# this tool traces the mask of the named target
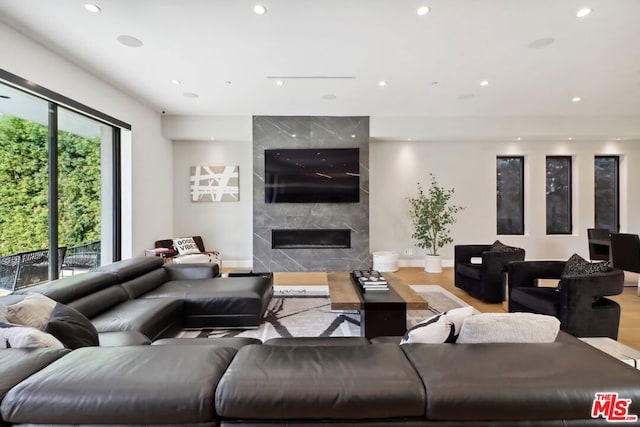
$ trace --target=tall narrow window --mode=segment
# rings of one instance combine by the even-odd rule
[[[497,234],[502,235],[524,235],[524,157],[520,156],[512,157],[498,156],[496,164],[497,168]]]
[[[619,156],[595,156],[594,163],[594,192],[595,228],[600,228],[607,229],[612,232],[619,232]]]
[[[572,160],[570,156],[547,156],[546,161],[546,230],[547,234],[572,234],[572,172],[571,170]]]

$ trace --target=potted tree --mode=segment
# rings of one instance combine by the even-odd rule
[[[442,264],[438,250],[445,245],[453,242],[449,226],[455,223],[455,215],[465,207],[452,204],[451,199],[454,193],[454,189],[446,189],[439,185],[435,177],[430,173],[430,185],[426,192],[418,182],[418,196],[414,198],[408,198],[410,205],[410,213],[415,230],[411,237],[417,241],[417,246],[427,250],[425,261],[425,272],[438,273],[442,271]]]

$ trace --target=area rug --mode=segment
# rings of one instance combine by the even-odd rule
[[[258,328],[244,329],[208,329],[184,330],[177,336],[181,338],[206,337],[246,337],[257,338],[263,341],[277,337],[317,337],[340,336],[360,336],[360,314],[356,311],[331,311],[330,302],[326,289],[321,287],[306,288],[277,288],[265,314],[263,323]],[[408,310],[407,315],[407,326],[409,327],[437,313],[468,305],[442,287],[434,285],[412,285],[413,289],[429,302],[429,310]]]

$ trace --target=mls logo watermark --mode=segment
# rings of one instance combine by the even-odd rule
[[[619,398],[618,393],[616,392],[604,392],[602,393],[596,393],[593,403],[591,413],[591,418],[603,418],[609,422],[634,422],[638,420],[638,416],[628,414],[631,399]]]

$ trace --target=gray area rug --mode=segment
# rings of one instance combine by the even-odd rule
[[[248,329],[210,329],[184,330],[177,336],[181,338],[206,337],[246,337],[257,338],[263,341],[277,337],[317,337],[340,336],[360,336],[360,314],[356,311],[330,311],[330,301],[328,295],[320,295],[302,290],[287,290],[276,292],[266,312],[263,323],[260,327]],[[429,310],[408,310],[407,315],[407,328],[437,313],[468,305],[466,303],[439,286],[427,285],[413,285],[414,290],[429,302]]]

